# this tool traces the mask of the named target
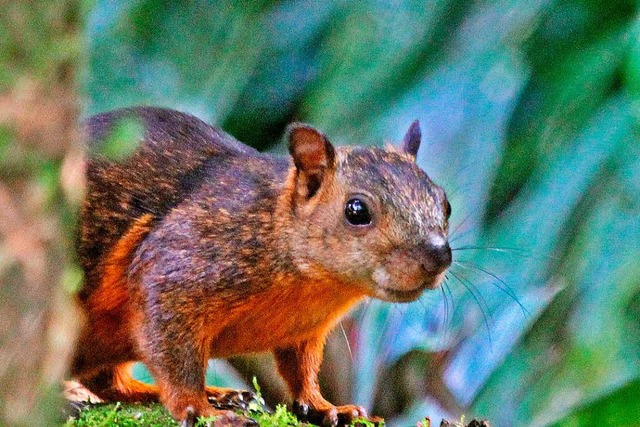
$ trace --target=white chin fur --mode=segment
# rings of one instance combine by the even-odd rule
[[[386,288],[390,286],[390,276],[384,267],[377,267],[374,271],[372,275],[373,280],[378,286],[382,288]]]

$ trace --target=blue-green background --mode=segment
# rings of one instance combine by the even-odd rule
[[[413,119],[421,120],[424,141],[417,161],[423,169],[447,190],[453,207],[454,264],[445,290],[428,293],[415,304],[399,305],[371,301],[355,312],[331,340],[325,372],[336,373],[324,385],[335,400],[352,400],[387,418],[390,425],[407,426],[428,415],[432,418],[486,417],[496,426],[527,425],[640,425],[640,142],[640,21],[637,1],[540,0],[522,1],[219,1],[102,0],[95,2],[87,25],[88,63],[83,78],[87,115],[123,106],[150,104],[181,109],[218,125],[241,140],[262,150],[282,152],[281,133],[288,122],[302,119],[322,129],[335,144],[378,144],[399,140]],[[234,371],[226,362],[219,362],[211,375],[220,382],[239,383]]]

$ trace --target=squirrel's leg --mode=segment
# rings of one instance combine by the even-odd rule
[[[291,347],[276,349],[274,353],[279,372],[287,384],[294,399],[293,411],[303,420],[324,425],[349,425],[353,419],[367,416],[365,409],[354,405],[335,406],[322,397],[317,379],[323,355],[324,337],[308,340]]]
[[[168,321],[164,322],[159,319],[146,319],[143,324],[140,347],[144,355],[144,361],[156,381],[159,389],[160,399],[173,417],[181,422],[181,426],[194,426],[197,417],[215,417],[214,426],[244,426],[247,419],[239,416],[228,410],[219,410],[210,405],[205,388],[205,378],[206,354],[203,347],[198,345],[199,340],[188,333],[192,330],[180,322]]]
[[[153,385],[143,383],[134,379],[131,374],[131,368],[134,362],[129,362],[109,367],[105,367],[87,376],[82,376],[78,378],[80,383],[98,397],[103,400],[109,402],[159,402],[159,397],[158,388]]]
[[[156,387],[134,380],[131,374],[131,368],[136,357],[133,350],[133,345],[121,318],[122,312],[117,312],[111,316],[94,317],[90,315],[79,338],[70,369],[71,376],[79,382],[89,391],[101,399],[107,401],[138,402],[158,402],[158,391]]]

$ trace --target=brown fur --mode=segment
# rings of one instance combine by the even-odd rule
[[[419,127],[413,129],[410,155],[394,150],[333,148],[326,137],[307,125],[293,125],[288,132],[292,161],[260,154],[191,116],[169,110],[145,108],[118,111],[92,118],[87,125],[94,144],[98,145],[116,121],[126,115],[139,119],[145,128],[141,146],[131,157],[118,164],[95,158],[89,165],[89,192],[83,209],[79,253],[87,279],[79,298],[87,319],[76,353],[71,372],[90,390],[104,400],[139,401],[161,400],[177,420],[189,419],[190,410],[197,415],[234,417],[228,412],[213,410],[206,397],[220,395],[225,390],[204,387],[207,359],[271,350],[295,400],[333,423],[365,414],[363,409],[349,404],[336,408],[322,397],[317,381],[325,338],[342,316],[367,295],[401,302],[417,298],[424,288],[436,286],[451,259],[448,245],[433,249],[431,240],[446,241],[448,226],[443,210],[447,196],[412,162],[419,143]],[[344,204],[354,194],[367,202],[372,214],[371,226],[355,227],[344,219]],[[148,386],[132,379],[129,371],[132,361],[144,361],[158,385]]]

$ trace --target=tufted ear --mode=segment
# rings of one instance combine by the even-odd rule
[[[294,164],[298,171],[297,183],[296,184],[298,193],[308,199],[314,196],[327,176],[327,172],[335,168],[335,150],[324,134],[309,125],[302,123],[293,123],[288,126],[286,131],[289,151],[293,159]]]
[[[403,139],[402,146],[402,151],[408,154],[415,159],[417,155],[420,146],[421,140],[421,132],[419,120],[415,120],[411,125],[407,131]]]

